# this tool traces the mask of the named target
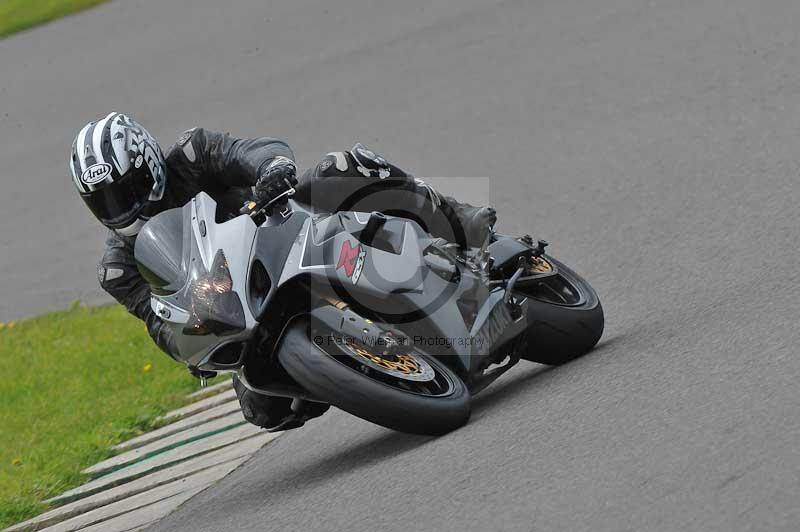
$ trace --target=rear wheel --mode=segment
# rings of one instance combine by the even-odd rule
[[[356,416],[391,429],[409,433],[439,435],[454,430],[468,421],[470,414],[470,395],[465,384],[451,369],[435,358],[411,347],[401,346],[388,355],[385,349],[344,340],[330,331],[310,326],[307,320],[295,322],[284,334],[278,353],[281,364],[294,379],[311,393]]]
[[[528,315],[532,317],[528,348],[521,358],[542,364],[557,365],[565,363],[590,351],[600,339],[604,326],[604,317],[603,310],[596,292],[582,277],[565,265],[551,257],[546,258],[558,267],[558,274],[535,283],[517,287],[515,292],[528,298],[531,309]]]

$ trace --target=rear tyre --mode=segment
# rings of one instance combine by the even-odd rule
[[[414,434],[439,435],[449,432],[463,425],[470,419],[471,397],[465,384],[453,371],[433,357],[412,349],[399,367],[404,371],[409,367],[424,368],[424,374],[417,372],[416,378],[429,380],[411,380],[402,376],[402,371],[383,369],[384,362],[375,359],[374,353],[358,354],[365,347],[349,345],[328,331],[310,327],[307,319],[296,322],[287,329],[278,350],[278,358],[284,368],[299,384],[316,396],[358,417],[391,429]]]
[[[604,316],[602,306],[594,289],[580,276],[567,266],[551,257],[546,258],[558,267],[558,274],[540,282],[516,288],[515,292],[527,297],[532,308],[528,315],[532,317],[528,344],[528,348],[521,358],[531,361],[548,365],[560,365],[585,354],[595,346],[602,335],[604,324]]]

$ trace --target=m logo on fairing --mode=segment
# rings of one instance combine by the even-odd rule
[[[344,240],[337,263],[336,269],[344,267],[344,272],[347,277],[351,278],[353,284],[356,284],[362,272],[365,260],[366,252],[359,243],[354,248],[349,240]]]
[[[509,327],[514,321],[505,303],[499,302],[492,310],[488,318],[474,337],[475,345],[488,352],[493,348]]]
[[[89,185],[95,184],[104,180],[112,173],[112,166],[107,163],[98,163],[87,168],[81,175],[81,181],[86,184]]]

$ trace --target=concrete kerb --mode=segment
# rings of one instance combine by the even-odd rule
[[[173,420],[171,424],[118,445],[114,449],[125,452],[88,468],[84,472],[101,476],[45,502],[58,506],[36,517],[8,528],[7,532],[23,532],[48,530],[52,532],[78,530],[128,531],[145,527],[166,515],[186,500],[228,474],[250,458],[255,452],[278,436],[244,423],[229,380],[188,396],[201,400],[162,416],[161,420]]]

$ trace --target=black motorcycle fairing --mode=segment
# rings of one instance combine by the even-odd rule
[[[315,245],[320,245],[325,241],[333,237],[338,233],[348,230],[345,226],[345,220],[350,220],[342,213],[335,213],[331,215],[315,219],[312,223],[312,243]]]
[[[498,346],[502,345],[525,329],[526,321],[519,318],[513,318],[507,304],[504,300],[505,290],[499,288],[493,290],[482,306],[469,333],[474,342],[473,355],[477,357],[488,355]]]
[[[248,295],[247,299],[251,311],[257,320],[261,320],[271,298],[275,292],[286,264],[287,258],[291,252],[298,234],[302,234],[302,228],[309,218],[308,212],[300,211],[295,211],[280,225],[258,227],[256,234],[252,255],[252,260],[247,277],[253,281],[253,275],[260,275],[257,271],[259,266],[264,269],[268,279],[268,287],[266,295],[254,293],[255,286],[253,282],[248,283]]]

